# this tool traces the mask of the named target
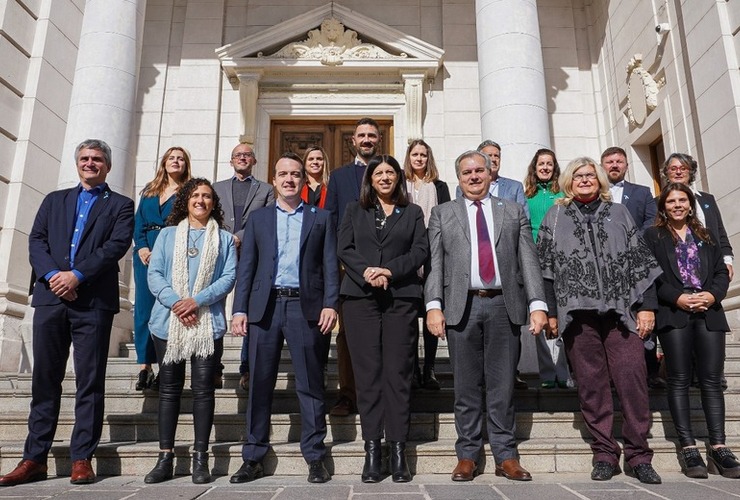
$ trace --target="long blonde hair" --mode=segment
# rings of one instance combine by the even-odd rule
[[[324,164],[322,172],[322,185],[328,185],[330,165],[329,167],[329,160],[325,150],[321,146],[315,145],[307,148],[304,154],[303,159],[303,163],[305,167],[309,154],[315,151],[320,151],[323,157]],[[308,177],[308,172],[306,169],[306,174]]]
[[[182,151],[185,161],[185,169],[183,174],[177,182],[180,187],[190,179],[191,175],[191,164],[189,152],[181,146],[173,146],[168,149],[162,157],[159,163],[154,179],[145,185],[141,192],[142,197],[150,197],[159,196],[163,194],[169,182],[168,175],[166,169],[166,164],[167,160],[173,151]]]

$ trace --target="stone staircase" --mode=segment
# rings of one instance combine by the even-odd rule
[[[120,357],[109,359],[106,387],[106,413],[102,439],[94,460],[97,473],[103,475],[143,475],[151,469],[158,453],[157,432],[158,393],[152,391],[138,392],[134,390],[138,369],[132,344],[121,344]],[[537,375],[524,375],[531,389],[516,392],[517,434],[523,465],[533,473],[558,472],[590,472],[591,452],[587,443],[588,435],[580,415],[576,389],[539,390]],[[442,341],[438,354],[437,373],[443,389],[436,392],[420,390],[413,395],[410,437],[407,450],[411,471],[418,474],[449,474],[456,463],[452,380],[446,346]],[[223,389],[217,390],[214,428],[212,433],[211,462],[214,473],[223,475],[235,472],[241,464],[241,445],[244,434],[247,393],[238,387],[238,363],[241,340],[227,335],[224,344],[225,379]],[[299,449],[300,419],[287,347],[283,354],[273,405],[272,438],[273,449],[265,461],[266,472],[282,475],[306,474],[306,466]],[[32,376],[25,374],[0,374],[0,474],[11,470],[21,458],[26,433]],[[329,454],[326,467],[334,474],[359,474],[365,458],[358,415],[346,417],[327,417]],[[671,420],[664,391],[651,391],[652,426],[650,443],[655,452],[654,464],[659,471],[677,471],[675,430]],[[725,371],[729,386],[725,394],[727,410],[726,426],[729,445],[740,446],[740,344],[728,333]],[[74,419],[74,376],[70,370],[65,381],[56,443],[49,457],[50,474],[69,475],[71,467],[68,446]],[[177,473],[189,473],[192,435],[191,395],[187,381],[176,439]],[[334,403],[337,392],[336,353],[333,346],[328,369],[326,399],[328,408]],[[695,433],[700,440],[707,437],[698,390],[691,389]],[[616,414],[617,435],[621,426],[621,414]],[[488,448],[485,459],[492,462]]]

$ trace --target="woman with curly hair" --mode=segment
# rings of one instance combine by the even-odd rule
[[[719,243],[699,221],[695,210],[696,200],[693,191],[683,183],[671,183],[665,187],[658,201],[658,219],[655,226],[646,230],[645,238],[663,271],[657,282],[659,305],[656,328],[666,359],[669,408],[680,442],[679,461],[683,473],[690,478],[707,478],[709,472],[732,478],[740,478],[740,463],[725,443],[725,405],[721,381],[725,356],[725,332],[730,330],[721,303],[727,292],[729,284],[729,275]],[[693,437],[689,396],[693,365],[696,369],[709,438],[707,449],[708,469]]]
[[[530,222],[534,240],[536,243],[540,225],[548,210],[554,205],[556,200],[564,196],[559,187],[560,168],[555,154],[552,150],[543,148],[537,151],[529,164],[526,177],[524,181],[524,188],[530,215]],[[551,389],[556,387],[565,388],[572,384],[566,355],[560,340],[546,335],[538,335],[536,341],[539,371],[542,389]]]
[[[152,248],[172,209],[178,189],[190,179],[190,157],[185,149],[177,145],[168,149],[162,157],[153,180],[146,184],[142,191],[135,217],[133,262],[135,290],[134,325],[134,342],[140,370],[135,387],[139,391],[149,388],[157,390],[158,382],[153,373],[152,366],[157,360],[148,325],[155,298],[149,290],[147,282],[147,268],[150,260]]]
[[[209,483],[211,479],[208,463],[208,449],[215,405],[213,377],[223,348],[223,337],[226,331],[225,298],[235,284],[237,256],[232,234],[223,229],[223,213],[219,199],[208,180],[194,177],[180,189],[172,211],[167,221],[170,226],[163,230],[153,250],[148,273],[149,286],[156,299],[149,324],[160,365],[160,389],[158,422],[160,453],[157,463],[145,478],[145,483],[158,483],[173,477],[174,442],[182,392],[185,380],[185,365],[188,358],[191,363],[192,412],[195,436],[192,473],[192,481],[197,484]]]

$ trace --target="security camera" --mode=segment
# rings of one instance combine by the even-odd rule
[[[664,34],[669,32],[671,28],[669,24],[667,23],[659,23],[655,28],[656,33],[660,34]]]

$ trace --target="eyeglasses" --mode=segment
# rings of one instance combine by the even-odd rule
[[[245,159],[250,158],[254,158],[255,156],[253,152],[240,152],[232,155],[232,158]]]
[[[579,182],[585,180],[593,180],[597,178],[596,174],[592,172],[589,173],[573,175],[573,180],[577,182]]]
[[[668,167],[668,171],[676,173],[677,172],[684,172],[689,170],[689,167],[688,167],[684,165],[675,165]]]

